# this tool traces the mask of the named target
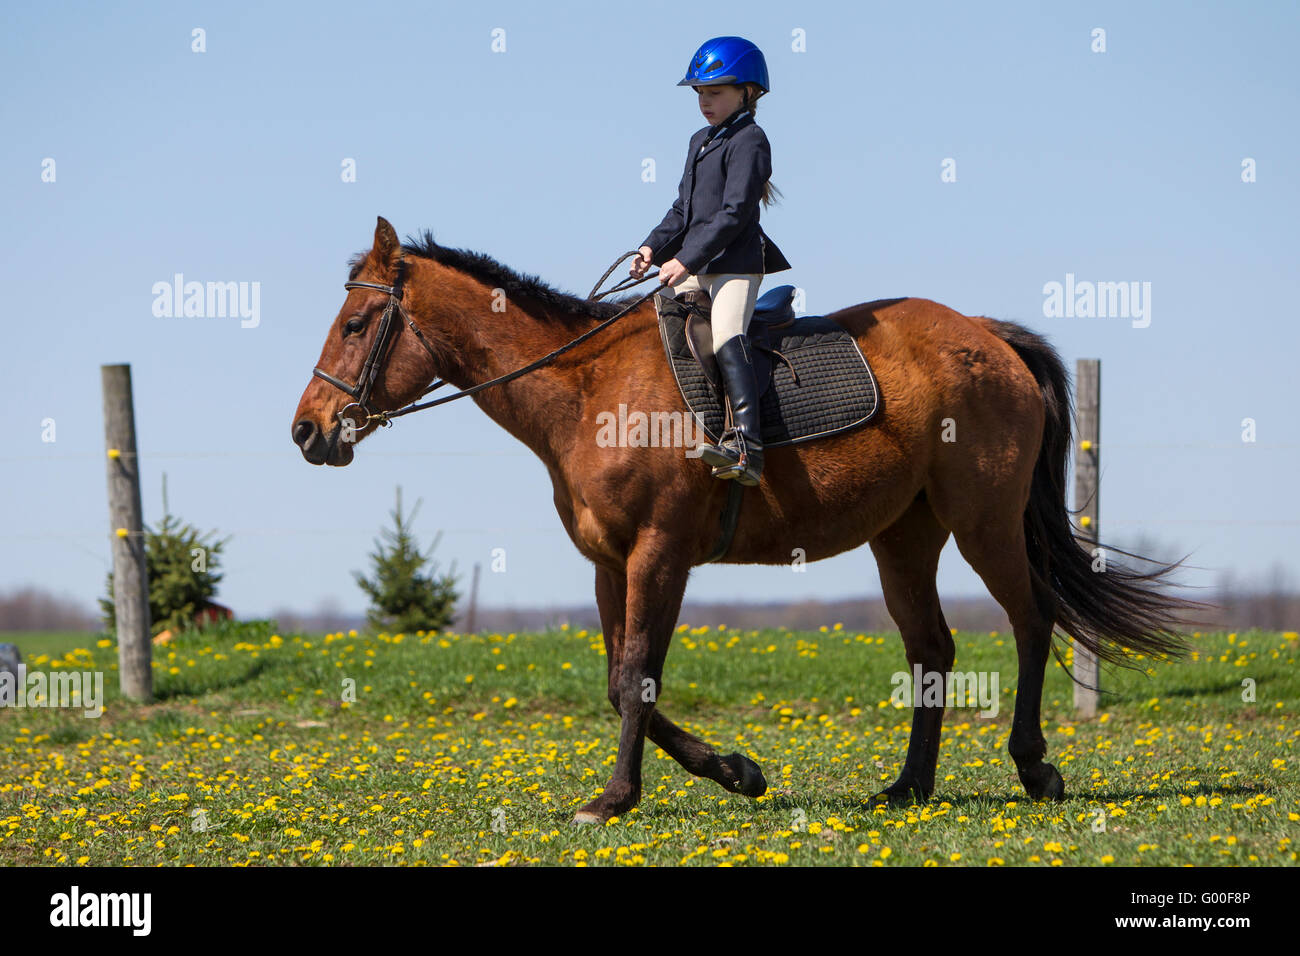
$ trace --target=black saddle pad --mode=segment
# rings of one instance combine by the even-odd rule
[[[855,339],[835,321],[824,316],[802,316],[783,329],[774,329],[755,321],[749,327],[750,342],[760,350],[767,350],[770,362],[755,363],[761,372],[765,365],[768,381],[759,381],[763,445],[770,448],[829,436],[868,422],[878,409],[878,392],[875,378]],[[725,426],[724,396],[712,385],[688,344],[685,330],[687,307],[671,297],[656,295],[655,300],[665,352],[685,402],[711,441],[718,441]],[[774,347],[787,361],[769,352]]]

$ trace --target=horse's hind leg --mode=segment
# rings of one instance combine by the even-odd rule
[[[713,780],[729,791],[752,797],[762,796],[766,791],[767,784],[759,766],[747,757],[739,753],[721,756],[708,744],[678,727],[656,707],[651,715],[647,736],[693,775]],[[620,695],[619,690],[624,639],[627,581],[623,572],[598,566],[596,574],[596,593],[607,657],[609,699],[616,712],[620,712]]]
[[[955,653],[953,638],[941,611],[936,585],[937,561],[950,532],[940,525],[925,497],[919,495],[902,517],[870,542],[879,569],[886,605],[902,635],[909,667],[920,665],[924,674],[935,672],[945,675],[951,671]],[[912,730],[904,766],[896,782],[875,797],[899,804],[926,800],[933,794],[944,711],[943,695],[939,706],[923,706],[921,687],[915,687]]]
[[[1016,641],[1019,673],[1013,724],[1008,748],[1027,794],[1034,799],[1064,799],[1064,783],[1053,764],[1044,762],[1046,744],[1041,727],[1040,704],[1054,624],[1054,599],[1048,591],[1033,582],[1027,555],[1022,516],[1023,510],[1009,509],[1004,515],[992,516],[956,534],[959,549],[1010,618]]]

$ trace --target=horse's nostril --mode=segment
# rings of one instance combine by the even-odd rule
[[[315,436],[317,431],[316,425],[312,422],[308,420],[302,420],[295,424],[293,432],[293,441],[301,448],[306,448],[311,443]]]

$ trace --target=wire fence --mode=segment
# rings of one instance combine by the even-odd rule
[[[1163,527],[1293,527],[1300,526],[1300,518],[1281,518],[1143,516],[1130,517],[1108,515],[1103,519],[1106,528]],[[1205,452],[1215,450],[1300,450],[1300,442],[1215,442],[1119,443],[1105,443],[1106,450],[1168,451],[1178,449]],[[66,529],[37,532],[0,532],[0,541],[12,542],[57,540],[94,557],[106,566],[112,566],[106,553],[95,550],[82,542],[101,542],[110,537],[112,532],[101,530]],[[342,527],[336,523],[327,528],[295,527],[238,527],[221,530],[223,534],[251,537],[374,535],[373,527]],[[527,449],[462,451],[448,450],[412,451],[384,451],[367,449],[368,457],[397,459],[418,458],[534,458],[533,453]],[[286,457],[287,452],[269,451],[192,451],[140,452],[141,457],[153,462],[173,460],[220,459],[278,459]],[[475,525],[440,528],[444,534],[496,534],[562,536],[567,540],[568,534],[558,522],[542,526],[505,526]],[[55,460],[92,462],[102,460],[103,452],[77,452],[0,456],[0,463],[12,463]]]

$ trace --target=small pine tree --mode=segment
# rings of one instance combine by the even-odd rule
[[[231,539],[214,540],[169,513],[165,474],[163,480],[163,518],[156,530],[145,524],[145,550],[152,633],[156,635],[164,630],[181,630],[191,625],[196,614],[214,598],[223,575],[219,570],[219,558],[222,547]],[[111,634],[116,631],[113,572],[107,574],[107,597],[99,600],[106,628]]]
[[[394,529],[382,531],[387,546],[377,540],[375,552],[370,555],[373,567],[373,579],[368,579],[359,572],[353,572],[358,584],[372,601],[366,618],[372,628],[393,633],[435,632],[451,624],[457,598],[454,561],[448,575],[438,577],[436,562],[431,565],[428,575],[421,572],[441,538],[441,532],[437,535],[428,555],[421,554],[409,528],[420,508],[420,500],[409,517],[403,516],[400,486],[397,490],[397,508],[392,514]]]

